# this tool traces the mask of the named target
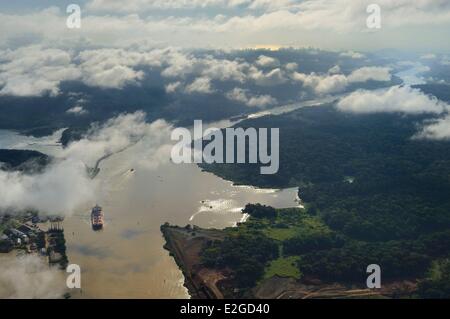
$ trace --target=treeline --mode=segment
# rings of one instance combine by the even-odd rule
[[[252,217],[259,218],[265,218],[272,219],[276,218],[277,214],[277,210],[272,207],[264,205],[262,205],[258,203],[259,204],[247,204],[243,210],[241,211],[244,213],[251,215]]]
[[[28,173],[38,172],[40,171],[51,162],[51,158],[44,154],[36,151],[28,150],[18,150],[0,149],[0,169],[7,170],[16,170]]]
[[[276,242],[262,235],[239,234],[235,236],[230,235],[223,241],[216,241],[210,242],[203,252],[202,256],[202,260],[205,266],[222,269],[228,268],[233,270],[235,277],[235,282],[239,288],[244,288],[253,287],[257,281],[263,276],[266,263],[271,260],[278,258],[278,246]]]
[[[427,275],[426,279],[422,281],[419,285],[419,296],[423,298],[442,299],[447,299],[450,295],[450,259],[443,259],[445,260],[436,261],[432,266],[430,270]]]
[[[329,233],[317,233],[301,235],[287,240],[283,242],[283,252],[287,255],[301,255],[321,250],[325,250],[335,248],[339,248],[343,246],[345,242],[345,238],[342,236],[333,232]]]
[[[403,240],[383,242],[367,242],[349,241],[341,247],[337,248],[323,248],[318,245],[307,253],[303,255],[299,262],[299,267],[304,274],[330,281],[340,281],[363,282],[365,277],[367,277],[366,270],[367,265],[372,264],[379,264],[382,268],[383,278],[387,279],[420,278],[424,277],[433,260],[441,256],[446,256],[449,252],[448,248],[450,244],[450,231],[447,232],[425,235],[415,240]]]
[[[321,234],[301,234],[282,243],[284,254],[301,256],[299,266],[302,273],[330,281],[360,281],[370,263],[381,264],[385,278],[423,278],[434,262],[443,258],[448,258],[450,253],[448,237],[450,224],[450,142],[413,139],[419,127],[416,125],[428,117],[390,114],[355,115],[339,112],[331,105],[305,108],[279,116],[270,116],[244,121],[240,127],[280,127],[280,169],[277,175],[260,175],[258,165],[234,164],[206,165],[202,167],[234,182],[265,187],[299,186],[299,197],[308,204],[308,212],[319,217],[332,231]],[[436,282],[429,282],[430,287]]]

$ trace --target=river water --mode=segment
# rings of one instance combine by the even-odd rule
[[[106,214],[106,226],[102,232],[92,232],[89,223],[89,207],[84,211],[65,220],[64,224],[68,246],[68,255],[71,263],[79,264],[83,271],[83,297],[184,298],[189,297],[183,285],[183,276],[173,260],[163,248],[164,242],[159,229],[160,225],[166,222],[177,225],[195,224],[202,227],[222,228],[228,226],[232,226],[243,217],[239,210],[248,202],[259,202],[280,207],[295,206],[296,189],[278,190],[261,190],[245,187],[235,187],[211,174],[203,173],[194,165],[180,166],[168,163],[157,170],[146,170],[138,169],[133,173],[121,158],[126,152],[105,163],[99,178],[108,179],[107,183],[114,186],[101,201]]]
[[[173,259],[163,247],[165,243],[159,228],[165,222],[182,226],[190,224],[211,228],[222,228],[232,226],[245,218],[240,211],[247,203],[260,203],[280,208],[297,206],[297,189],[272,190],[241,186],[233,186],[231,182],[219,178],[212,174],[204,172],[194,164],[175,165],[167,158],[157,169],[147,166],[131,167],[129,159],[139,152],[141,147],[139,143],[109,158],[101,163],[101,171],[97,177],[104,188],[96,201],[104,208],[106,223],[104,229],[98,233],[91,230],[90,223],[90,208],[97,203],[87,203],[74,214],[65,218],[64,225],[69,262],[80,265],[82,272],[81,282],[82,290],[71,291],[73,298],[189,298],[188,290],[183,286],[184,278]],[[33,149],[57,156],[62,147],[56,143],[59,132],[49,137],[38,139],[26,137],[10,131],[0,131],[0,148],[12,147],[16,148]],[[271,111],[277,114],[295,109],[309,103],[286,106]],[[224,127],[234,124],[228,120],[210,124],[209,127]],[[252,117],[264,115],[266,113],[255,113]]]
[[[156,168],[144,165],[132,167],[129,160],[141,152],[146,142],[143,141],[111,157],[101,163],[101,171],[97,177],[104,189],[98,197],[97,202],[88,203],[64,221],[64,225],[69,262],[80,265],[82,271],[81,290],[71,291],[73,298],[189,298],[188,290],[183,286],[184,278],[173,259],[163,247],[164,240],[160,231],[161,224],[168,222],[175,225],[195,224],[201,227],[220,228],[233,226],[244,218],[240,211],[247,203],[260,203],[280,208],[298,206],[296,189],[272,190],[241,186],[234,186],[229,182],[209,173],[203,172],[194,164],[175,165],[168,158]],[[26,137],[11,131],[0,130],[0,148],[32,149],[57,156],[61,150],[61,146],[56,142],[62,131],[56,132],[51,136],[43,138]],[[288,105],[253,114],[251,118],[272,114],[280,114],[305,106],[332,102],[337,96],[296,104]],[[90,208],[97,203],[103,207],[106,218],[106,224],[104,230],[95,233],[90,226]],[[397,74],[407,84],[417,84],[421,79],[417,77],[418,70],[413,68]],[[225,120],[207,126],[221,128],[231,126],[236,122]]]

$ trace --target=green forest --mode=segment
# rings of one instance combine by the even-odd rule
[[[28,150],[12,150],[0,149],[0,168],[8,171],[13,170],[20,171],[28,173],[39,172],[51,162],[51,158],[44,154],[36,151]]]
[[[450,297],[448,278],[450,248],[450,142],[423,140],[414,137],[426,117],[395,114],[356,115],[339,112],[331,105],[303,108],[293,112],[277,116],[268,116],[242,122],[239,127],[280,127],[280,171],[275,175],[259,175],[259,166],[254,164],[221,164],[201,165],[204,169],[239,184],[249,184],[262,187],[299,187],[299,196],[307,206],[305,213],[293,213],[293,220],[273,216],[269,208],[258,206],[245,209],[252,217],[250,222],[242,228],[247,236],[249,228],[277,244],[280,248],[278,258],[296,257],[296,266],[302,275],[330,282],[365,283],[367,265],[374,263],[381,265],[384,280],[414,279],[419,281],[418,293],[422,297]],[[315,224],[317,229],[306,229],[301,220]],[[209,257],[215,256],[214,252],[227,255],[218,245]],[[274,256],[270,255],[260,259],[261,263]],[[264,273],[265,263],[257,274]]]

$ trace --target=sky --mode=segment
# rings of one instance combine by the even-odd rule
[[[335,106],[338,111],[356,114],[396,113],[428,116],[427,120],[417,124],[417,130],[411,138],[427,140],[450,140],[450,104],[411,86],[420,83],[450,85],[450,0],[75,0],[1,0],[0,5],[0,129],[26,125],[43,125],[50,118],[62,123],[103,122],[91,127],[82,138],[61,151],[53,162],[39,176],[0,170],[0,210],[33,208],[45,213],[70,215],[101,196],[105,190],[101,183],[87,175],[86,165],[92,167],[98,158],[118,152],[140,140],[139,152],[128,157],[129,167],[141,169],[157,169],[160,164],[168,161],[171,148],[170,134],[174,124],[171,117],[149,122],[146,115],[155,120],[163,114],[179,117],[213,115],[223,118],[250,113],[306,100],[334,96],[338,101]],[[61,296],[54,273],[44,270],[38,278],[29,278],[29,273],[43,268],[42,263],[32,258],[18,265],[16,261],[0,265],[0,295],[29,298]],[[67,5],[74,3],[81,7],[81,28],[67,28]],[[377,4],[381,10],[381,29],[372,29],[367,26],[369,4]],[[402,72],[410,79],[401,83],[397,75]],[[277,50],[282,47],[306,48],[302,50]],[[243,50],[266,48],[273,50]],[[47,108],[48,102],[56,109]],[[10,281],[17,277],[25,280]]]
[[[122,148],[133,141],[136,133],[160,141],[169,136],[171,120],[186,119],[185,115],[202,116],[214,120],[311,99],[342,95],[335,107],[340,111],[359,114],[373,114],[382,112],[429,115],[431,119],[420,124],[413,138],[450,140],[450,105],[411,86],[418,82],[446,86],[450,81],[450,0],[114,0],[97,0],[71,1],[81,6],[81,29],[68,29],[66,7],[69,1],[33,0],[2,1],[0,5],[0,121],[8,129],[13,125],[37,125],[33,118],[42,126],[50,116],[70,125],[96,121],[107,122],[66,149],[63,158],[52,165],[39,177],[0,171],[0,207],[31,207],[50,212],[74,212],[83,200],[96,195],[98,186],[85,175],[85,164]],[[367,5],[377,3],[381,9],[381,29],[367,28]],[[147,123],[141,109],[155,119],[162,117],[169,122]],[[156,154],[167,152],[164,141],[148,150]],[[398,73],[407,71],[410,80],[401,83]],[[33,107],[32,116],[23,117],[24,107]],[[301,50],[276,50],[281,47],[306,48]],[[245,48],[269,48],[273,50],[238,50]],[[46,109],[48,101],[56,109]],[[77,154],[88,155],[93,158],[80,158]],[[62,199],[58,201],[47,200],[54,197]],[[120,112],[130,112],[114,118]]]
[[[446,53],[450,52],[450,1],[446,0],[224,0],[86,0],[82,1],[18,0],[14,1],[3,1],[0,5],[0,48],[12,48],[23,44],[42,43],[63,46],[106,46],[110,47],[139,45],[214,48],[232,48],[265,47],[276,48],[281,46],[310,47],[332,50],[350,50],[375,51],[388,48],[408,51]],[[66,7],[70,2],[81,6],[82,24],[81,29],[68,29],[65,24],[67,16]],[[379,5],[381,12],[381,29],[368,29],[366,21],[369,15],[366,8],[373,3]]]

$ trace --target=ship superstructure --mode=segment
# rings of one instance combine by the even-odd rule
[[[104,214],[102,209],[103,208],[98,205],[97,205],[92,209],[91,214],[91,223],[93,230],[99,230],[103,228],[104,224]]]

